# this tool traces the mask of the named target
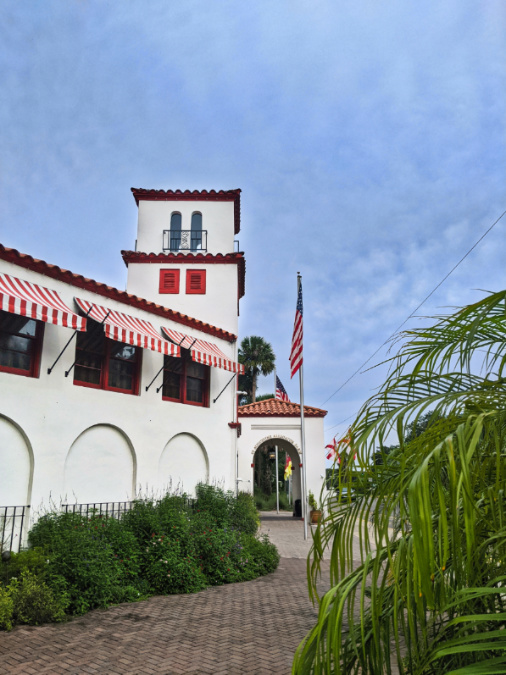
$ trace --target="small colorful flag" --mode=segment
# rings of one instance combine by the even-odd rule
[[[350,446],[351,442],[351,427],[345,436],[338,441],[334,438],[331,444],[324,447],[329,450],[325,458],[329,460],[336,456],[337,456],[337,461],[340,462],[340,458],[338,452],[342,446]],[[355,454],[354,458],[355,460],[356,456]]]
[[[287,480],[288,478],[292,473],[292,461],[289,455],[287,453],[286,460],[284,474],[284,479]]]
[[[296,309],[290,357],[291,373],[291,378],[299,369],[303,362],[303,312],[302,289],[301,281],[299,276],[298,295]]]
[[[290,402],[290,400],[285,389],[278,376],[276,374],[276,388],[275,397],[278,401],[279,400],[287,402]]]

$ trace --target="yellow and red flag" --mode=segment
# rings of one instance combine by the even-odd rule
[[[287,480],[287,479],[292,473],[292,461],[289,455],[288,456],[287,454],[286,459],[284,474],[284,479]]]

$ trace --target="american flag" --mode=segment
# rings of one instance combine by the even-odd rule
[[[299,369],[303,362],[303,313],[302,290],[301,282],[299,277],[298,293],[292,342],[290,357],[291,373],[291,378]]]
[[[285,389],[278,376],[276,374],[276,387],[275,398],[282,401],[289,402],[290,400]]]

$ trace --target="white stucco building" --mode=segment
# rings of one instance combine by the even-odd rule
[[[245,257],[233,241],[240,229],[240,190],[192,192],[132,189],[138,209],[137,250],[121,252],[127,268],[127,291],[121,291],[0,245],[0,535],[13,506],[24,507],[24,526],[50,503],[91,503],[129,501],[141,492],[161,493],[168,485],[191,492],[198,480],[217,482],[226,489],[253,490],[251,458],[263,434],[266,439],[272,430],[259,427],[279,421],[278,439],[300,450],[295,421],[270,415],[266,422],[251,411],[237,411],[237,342],[239,302],[245,291]],[[309,432],[320,458],[308,472],[308,486],[319,492],[324,466],[322,417],[308,418],[308,430],[317,418],[322,430]]]

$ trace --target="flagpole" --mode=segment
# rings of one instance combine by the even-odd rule
[[[304,401],[303,361],[299,369],[300,401],[301,433],[301,462],[302,466],[301,477],[302,505],[302,511],[304,522],[304,538],[306,541],[308,537],[307,500],[307,495],[306,462],[305,439]],[[301,276],[299,272],[297,274],[297,292],[298,294],[301,283]]]
[[[279,514],[279,479],[278,458],[278,447],[276,444],[275,449],[275,454],[276,476],[276,493],[277,511],[278,516]]]

